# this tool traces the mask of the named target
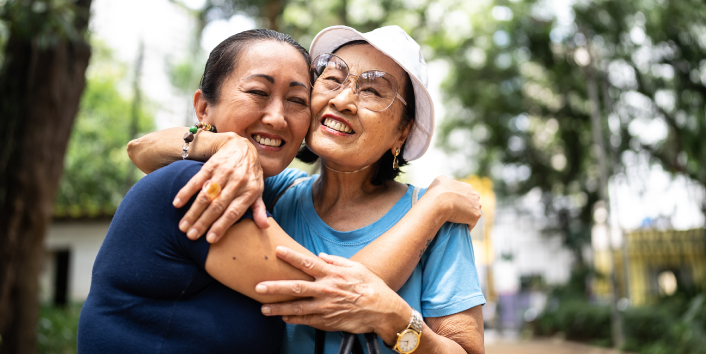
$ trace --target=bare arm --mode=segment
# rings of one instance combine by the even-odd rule
[[[178,193],[173,201],[174,207],[183,207],[193,195],[198,194],[197,198],[179,223],[179,229],[195,240],[211,227],[207,238],[208,242],[216,242],[230,226],[239,220],[246,209],[252,206],[255,223],[262,228],[268,227],[264,204],[261,197],[264,186],[261,167],[256,149],[249,141],[232,132],[216,133],[201,131],[196,134],[194,139],[189,145],[189,160],[207,161],[201,169]],[[129,157],[142,172],[148,173],[181,159],[183,137],[189,128],[176,127],[154,132],[129,142],[127,148]],[[199,190],[208,179],[218,183],[222,189],[219,197],[211,201]]]
[[[262,281],[271,280],[314,280],[310,276],[277,257],[275,253],[276,246],[285,246],[307,255],[315,257],[312,253],[300,245],[285,233],[274,220],[270,220],[271,227],[263,230],[257,227],[252,220],[243,220],[227,230],[227,237],[210,246],[205,266],[206,271],[217,280],[228,287],[262,303],[287,301],[300,298],[295,296],[285,295],[264,295],[255,292],[256,284]]]
[[[414,352],[423,353],[455,353],[484,354],[483,319],[481,306],[479,305],[465,311],[455,314],[447,316],[433,318],[429,317],[425,318],[426,324],[422,332],[422,338],[420,342],[420,347]]]
[[[127,148],[128,156],[137,167],[143,172],[148,174],[171,163],[182,159],[181,154],[184,134],[187,133],[189,128],[183,127],[174,127],[150,133],[128,143]],[[190,145],[189,157],[194,160],[205,161],[214,153],[209,149],[214,145],[210,144],[199,144],[195,141],[208,140],[215,137],[215,134],[208,132],[200,132],[195,136],[195,140]],[[206,151],[199,151],[199,148],[206,148]]]
[[[361,264],[344,258],[322,254],[318,258],[279,248],[276,255],[315,278],[315,282],[289,281],[267,281],[258,285],[257,292],[263,294],[293,295],[305,296],[310,298],[278,304],[265,304],[262,308],[264,314],[270,316],[281,315],[284,321],[291,324],[303,324],[327,331],[344,331],[354,333],[376,332],[384,342],[390,345],[396,342],[397,334],[406,328],[412,316],[412,307],[394,291],[385,285],[382,280]],[[423,328],[419,347],[414,353],[484,353],[482,311],[479,305],[470,309],[447,316],[425,318],[426,323]]]
[[[393,290],[398,291],[413,272],[423,253],[443,224],[448,221],[452,222],[469,224],[469,229],[474,227],[481,215],[481,207],[478,194],[474,192],[470,185],[441,176],[434,181],[427,191],[403,218],[394,226],[374,241],[355,254],[351,259],[364,265],[379,277]]]

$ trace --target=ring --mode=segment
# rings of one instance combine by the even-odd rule
[[[211,201],[213,201],[220,194],[221,190],[221,189],[220,185],[216,182],[209,180],[204,183],[202,189],[207,198]]]

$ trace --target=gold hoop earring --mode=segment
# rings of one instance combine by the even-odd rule
[[[399,167],[398,160],[397,158],[400,152],[400,149],[398,148],[396,148],[394,155],[393,165],[393,169],[398,169]]]

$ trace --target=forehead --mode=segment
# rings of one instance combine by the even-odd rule
[[[271,40],[254,42],[244,49],[236,59],[235,68],[233,72],[233,77],[238,79],[247,77],[254,74],[265,74],[269,76],[276,77],[286,81],[294,80],[306,83],[309,81],[308,76],[308,66],[304,58],[300,52],[289,44]]]
[[[402,67],[389,57],[369,44],[355,44],[357,45],[346,46],[337,51],[335,54],[345,61],[348,65],[352,73],[357,74],[371,70],[379,70],[384,71],[394,76],[400,85],[404,85],[405,81],[405,72]]]

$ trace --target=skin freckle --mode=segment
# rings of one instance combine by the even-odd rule
[[[265,255],[264,257],[266,261],[268,259],[269,258]]]
[[[233,260],[236,260],[236,257],[232,257]]]

